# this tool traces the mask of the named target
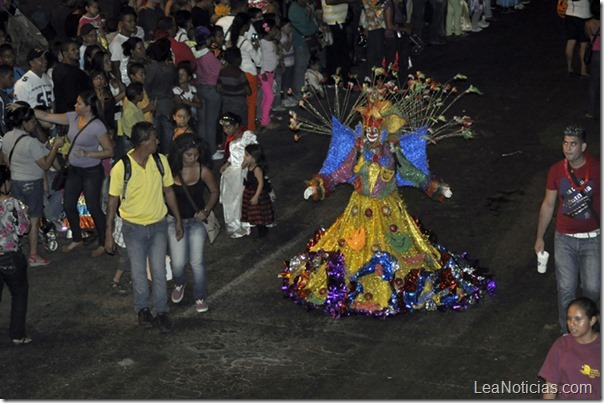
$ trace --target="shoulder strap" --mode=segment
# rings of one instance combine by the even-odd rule
[[[18,142],[25,137],[29,136],[26,134],[22,134],[15,142],[11,151],[9,155],[8,162],[9,168],[10,166],[10,162],[12,158],[12,156]]]
[[[152,153],[153,158],[155,161],[157,167],[163,179],[163,177],[165,172],[163,164],[160,158],[158,153],[154,153],[153,155]]]
[[[195,212],[198,212],[199,210],[195,202],[189,192],[186,184],[183,179],[181,174],[179,172],[178,176],[179,180],[180,180],[183,191],[189,202],[193,208]]]
[[[587,206],[592,213],[593,217],[598,224],[600,223],[600,218],[599,216],[593,207],[592,202],[592,198],[583,193],[582,189],[579,193],[588,198]],[[577,187],[581,186],[581,182],[580,181],[577,177],[574,171],[570,166],[570,165],[567,160],[566,162],[567,166],[572,179],[572,182],[574,182],[570,184]]]
[[[122,201],[125,200],[127,186],[132,174],[132,168],[130,159],[127,153],[122,156],[120,160],[121,160],[124,166],[124,174],[122,196]]]
[[[91,119],[78,131],[73,140],[67,154],[65,158],[65,164],[66,166],[69,162],[69,156],[71,152],[74,147],[76,141],[79,136],[88,125],[93,121],[97,119],[97,117],[94,117]]]
[[[125,200],[126,194],[126,189],[129,181],[132,175],[132,165],[128,154],[124,154],[120,159],[124,165],[124,181],[122,193],[122,201]],[[162,177],[162,181],[165,173],[164,167],[162,162],[158,154],[154,153],[152,155],[158,169]]]

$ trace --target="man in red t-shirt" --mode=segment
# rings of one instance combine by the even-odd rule
[[[548,173],[545,196],[540,209],[536,240],[534,250],[539,253],[544,251],[544,235],[551,221],[556,203],[558,198],[554,252],[558,295],[559,323],[563,334],[567,333],[566,318],[566,310],[570,301],[576,297],[576,289],[580,278],[583,295],[600,304],[601,264],[600,211],[600,162],[585,152],[587,147],[585,130],[577,126],[569,126],[564,131],[562,147],[565,158],[552,166]]]

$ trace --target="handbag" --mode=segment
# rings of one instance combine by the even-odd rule
[[[326,24],[322,24],[320,28],[321,35],[320,33],[319,38],[322,49],[323,48],[333,45],[334,41],[333,36],[333,34],[330,27]]]
[[[11,275],[15,274],[19,270],[26,269],[28,264],[27,259],[24,254],[18,251],[11,252],[5,252],[2,254],[0,254],[0,273],[7,275]]]
[[[206,229],[210,243],[213,244],[220,232],[221,227],[219,222],[212,209],[207,216],[206,220],[202,221]],[[180,173],[179,172],[178,177],[182,185],[183,190],[189,202],[195,211],[199,212],[200,210],[191,196],[185,183]]]
[[[314,55],[321,51],[321,43],[319,37],[319,35],[315,33],[316,34],[309,35],[304,37],[305,42],[308,48],[311,55]]]
[[[76,139],[91,122],[97,119],[96,117],[93,117],[81,128],[75,136],[73,140],[66,156],[64,164],[63,164],[55,177],[51,185],[51,189],[54,191],[59,191],[63,189],[65,185],[70,167],[69,160],[69,156],[71,152],[74,147]]]

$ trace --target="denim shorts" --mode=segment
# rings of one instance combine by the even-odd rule
[[[27,181],[23,181],[13,180],[11,187],[11,194],[16,198],[22,201],[26,205],[28,206],[28,216],[31,218],[38,218],[42,217],[44,196],[43,179],[37,179],[39,180]]]

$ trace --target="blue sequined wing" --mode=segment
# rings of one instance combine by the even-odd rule
[[[429,175],[429,170],[427,158],[426,147],[427,126],[423,126],[413,132],[401,136],[399,142],[400,149],[404,157],[418,169],[425,174]],[[397,182],[397,186],[401,187],[404,186],[417,186],[417,184],[406,179],[405,179],[397,172],[396,176]]]
[[[332,116],[332,133],[331,140],[328,152],[322,168],[319,173],[328,176],[340,167],[354,148],[355,140],[360,134],[360,125],[356,133],[351,129],[340,122],[337,118]]]

